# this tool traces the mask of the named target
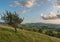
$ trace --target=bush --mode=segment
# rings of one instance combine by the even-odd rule
[[[58,32],[56,36],[59,38],[60,38],[60,32]]]
[[[42,33],[42,29],[39,29],[38,32],[41,33]]]
[[[54,36],[54,35],[53,31],[49,30],[44,33],[50,36]]]
[[[37,28],[33,28],[32,31],[37,32],[39,30]]]

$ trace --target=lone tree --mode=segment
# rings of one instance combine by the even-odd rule
[[[2,18],[7,24],[13,27],[14,27],[16,33],[18,25],[24,20],[18,16],[20,15],[18,15],[15,11],[14,13],[6,11],[6,12]]]

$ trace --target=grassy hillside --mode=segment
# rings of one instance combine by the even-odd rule
[[[60,42],[60,39],[58,38],[52,37],[42,34],[35,32],[23,30],[18,30],[18,32],[16,34],[13,29],[9,29],[5,27],[4,29],[3,25],[1,28],[0,26],[0,42]],[[2,27],[3,27],[3,28],[2,29]]]

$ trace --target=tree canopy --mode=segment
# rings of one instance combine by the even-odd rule
[[[17,30],[17,28],[19,24],[24,20],[18,16],[20,15],[18,15],[15,11],[14,13],[6,11],[6,12],[2,18],[7,24],[15,28],[15,33]]]

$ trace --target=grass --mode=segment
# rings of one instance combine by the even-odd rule
[[[10,29],[10,28],[9,29],[8,28],[2,26],[2,27],[0,27],[0,42],[60,42],[60,38],[51,37],[44,34],[41,34],[36,32],[28,31],[27,30],[18,30],[18,32],[15,33],[13,29]],[[3,27],[3,28],[2,27]]]

